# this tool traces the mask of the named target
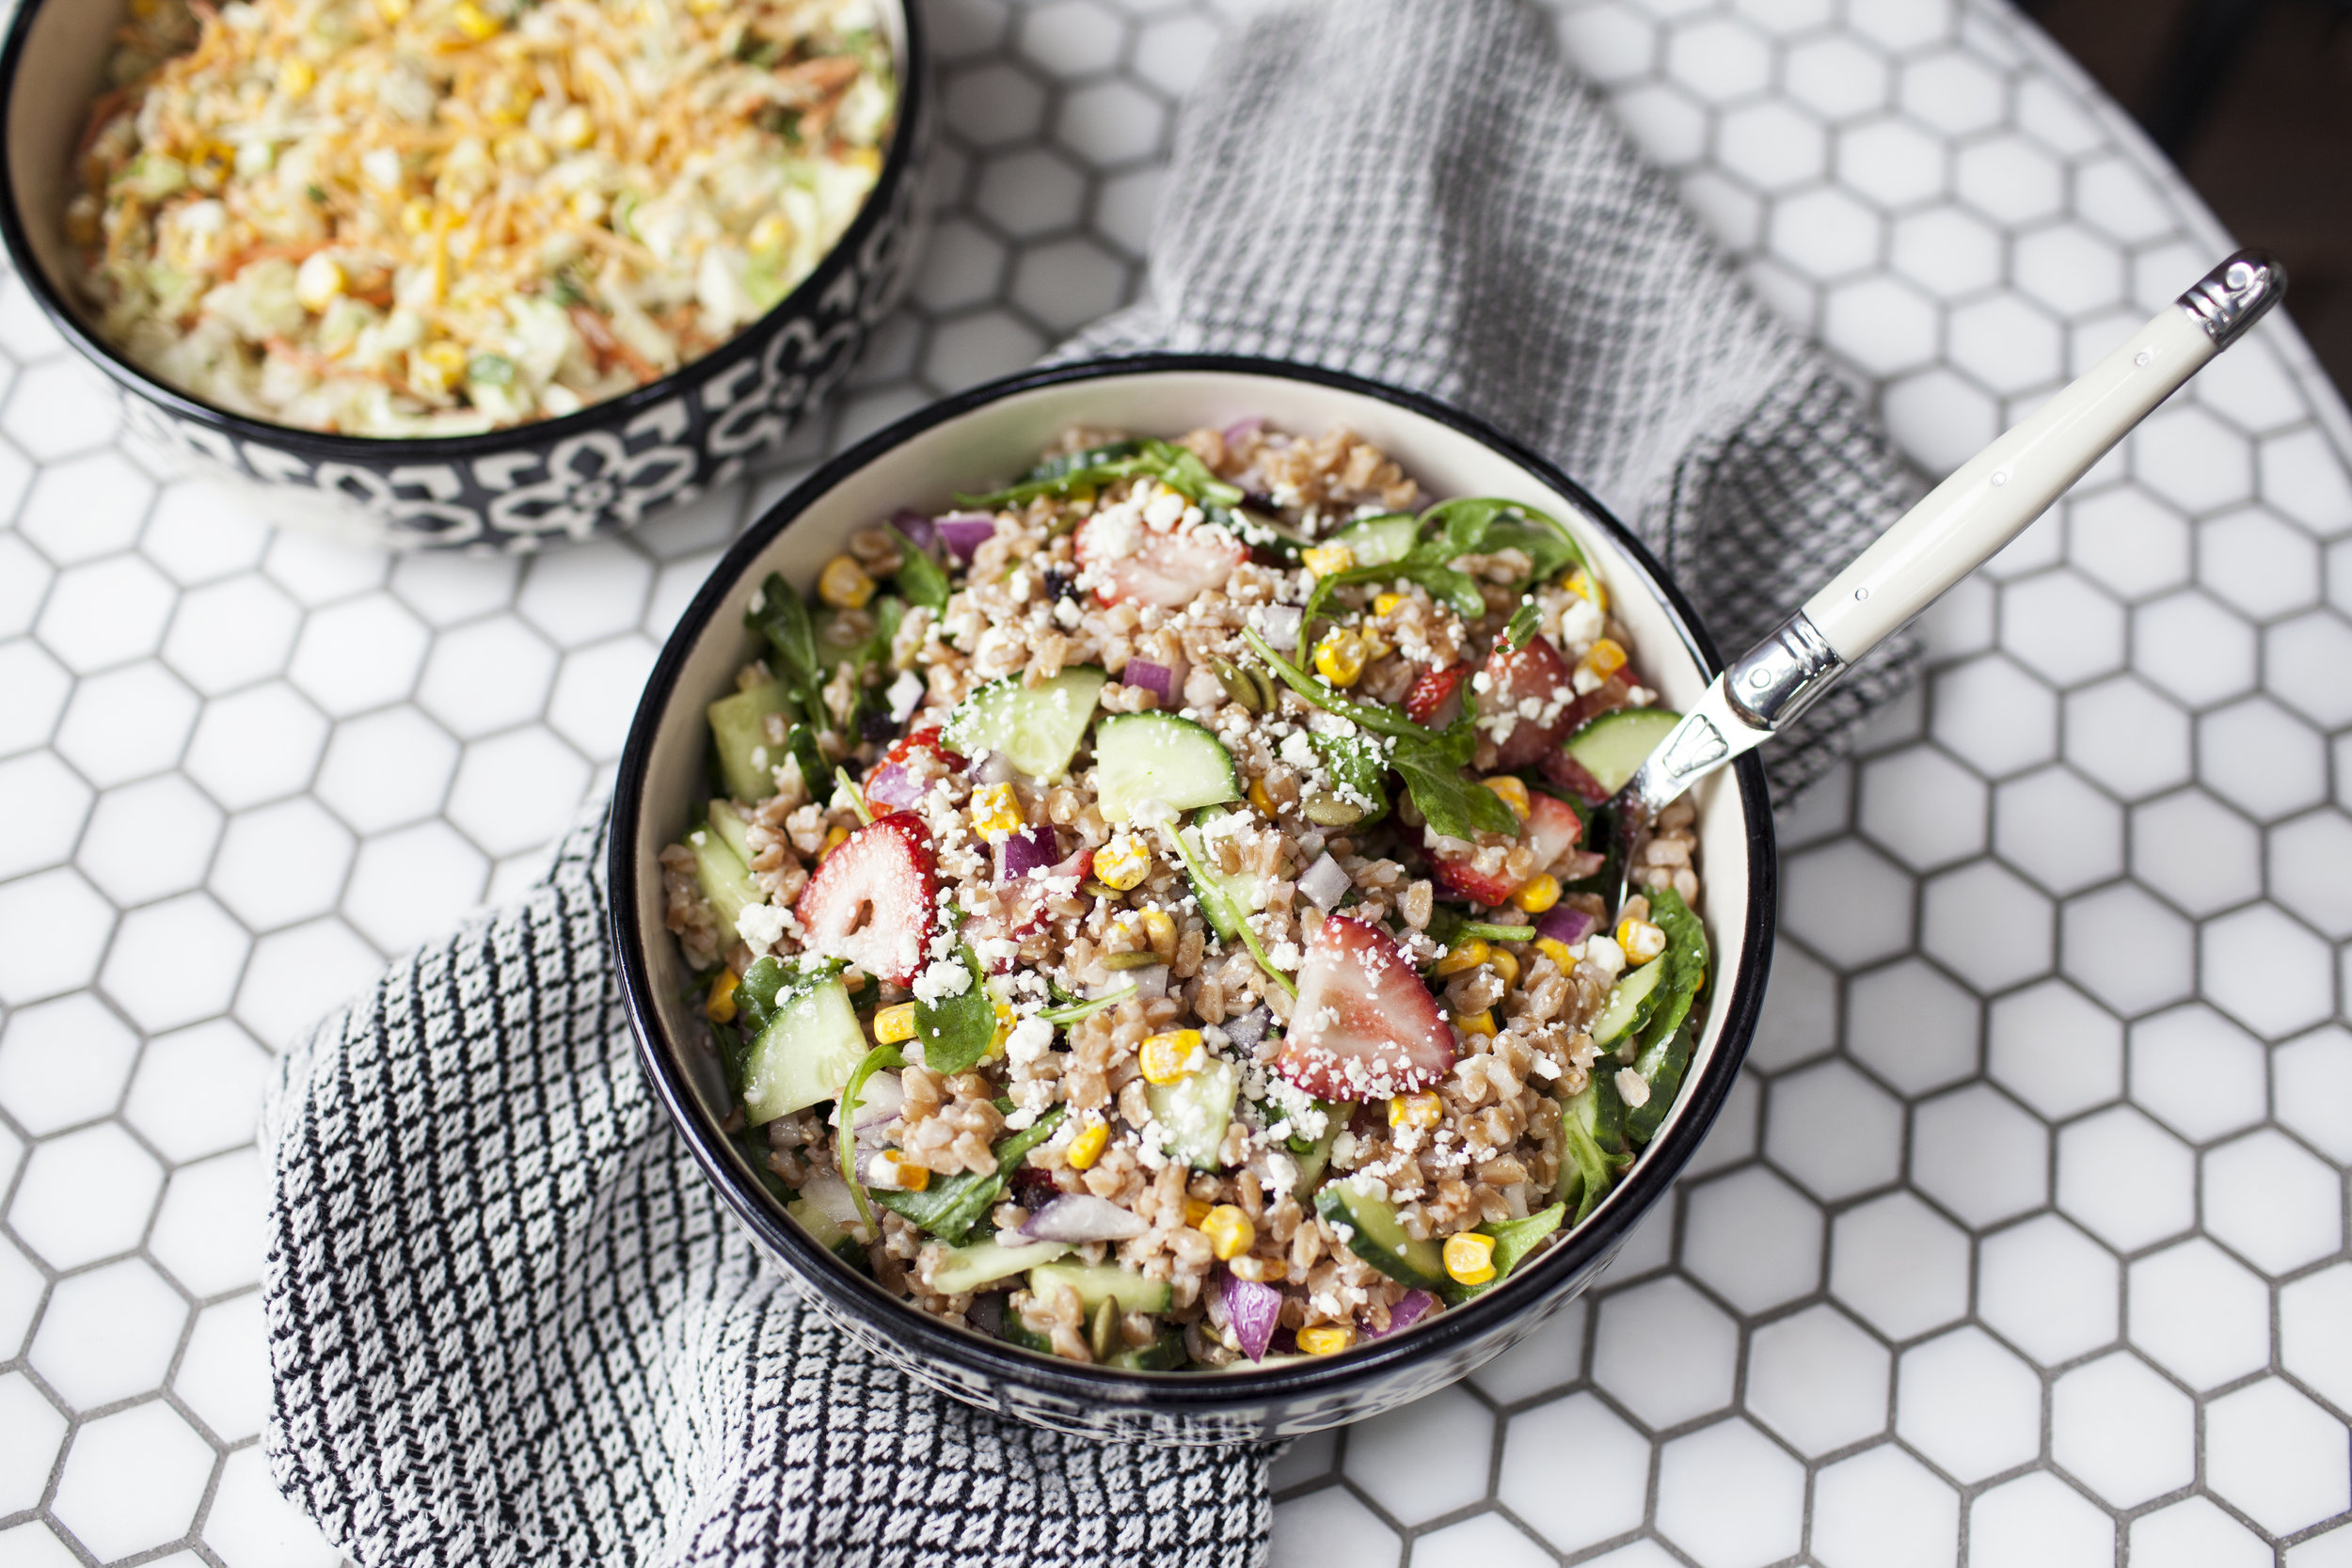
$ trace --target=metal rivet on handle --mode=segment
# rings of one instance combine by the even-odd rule
[[[2135,361],[2136,365],[2143,368],[2152,363],[2153,357],[2153,351],[2149,349],[2142,349],[2136,356]]]
[[[1996,471],[1990,477],[1990,484],[1994,487],[2000,487],[2006,484],[2009,475],[2004,471]]]
[[[1869,590],[1866,587],[1856,589],[1854,598],[1858,601],[1867,600]]]

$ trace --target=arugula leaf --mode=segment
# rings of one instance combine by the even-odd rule
[[[925,1068],[949,1076],[968,1070],[985,1055],[994,1039],[996,1022],[994,1002],[986,989],[983,971],[968,944],[960,944],[957,956],[971,976],[971,984],[961,992],[930,1004],[918,999],[914,1003],[916,1035],[922,1045]]]
[[[1080,486],[1099,488],[1121,479],[1150,476],[1204,506],[1233,507],[1245,499],[1241,488],[1217,479],[1191,451],[1166,440],[1149,439],[1131,443],[1122,442],[1073,455],[1072,466],[1049,472],[1054,464],[1041,465],[1028,479],[1005,489],[983,495],[957,495],[958,505],[991,510],[1021,505],[1044,494],[1064,495]]]
[[[850,1189],[857,1211],[869,1234],[880,1235],[872,1214],[867,1188],[857,1173],[854,1138],[855,1114],[862,1104],[861,1091],[873,1071],[904,1067],[904,1056],[896,1045],[881,1044],[869,1052],[851,1073],[835,1109],[838,1124],[836,1157],[840,1173]]]
[[[1052,1024],[1062,1026],[1077,1022],[1133,995],[1138,987],[1132,982],[1097,998],[1076,1000],[1060,1007],[1042,1010],[1035,1015]]]
[[[1535,633],[1539,617],[1537,606],[1531,596],[1524,597],[1505,628],[1502,641],[1507,652],[1516,653],[1522,649]]]
[[[1466,1286],[1451,1282],[1445,1296],[1454,1306],[1494,1288],[1507,1278],[1514,1269],[1542,1243],[1559,1229],[1567,1213],[1565,1202],[1557,1202],[1545,1209],[1517,1220],[1481,1224],[1476,1230],[1494,1239],[1495,1244],[1491,1258],[1496,1276],[1485,1285]]]
[[[797,697],[809,722],[816,729],[829,728],[832,721],[821,694],[827,668],[820,660],[815,628],[805,602],[780,574],[771,573],[762,584],[758,609],[746,612],[745,625],[761,632],[776,654],[780,679]]]
[[[1357,567],[1319,579],[1305,610],[1305,620],[1311,623],[1339,587],[1404,579],[1421,584],[1467,621],[1476,621],[1487,612],[1476,580],[1450,565],[1464,556],[1493,553],[1506,547],[1521,548],[1534,564],[1530,581],[1545,579],[1568,562],[1582,563],[1582,555],[1562,526],[1542,513],[1505,499],[1460,498],[1432,506],[1419,520],[1420,541],[1398,562]]]
[[[1237,930],[1246,948],[1263,972],[1293,997],[1297,995],[1297,987],[1290,975],[1276,967],[1248,922],[1248,911],[1228,903],[1220,911],[1225,923]],[[1184,831],[1176,831],[1169,833],[1187,870],[1197,899],[1226,901],[1217,879],[1212,875]]]
[[[1022,483],[1026,483],[1057,480],[1115,461],[1135,456],[1142,451],[1144,443],[1141,439],[1126,438],[1103,444],[1041,461],[1023,476]]]
[[[1506,942],[1534,940],[1537,928],[1531,925],[1504,925],[1467,920],[1460,928],[1460,937]]]
[[[1417,559],[1427,546],[1418,546],[1404,559],[1391,563],[1354,567],[1319,578],[1305,609],[1301,626],[1311,623],[1320,612],[1333,592],[1342,587],[1407,580],[1427,588],[1434,597],[1445,603],[1466,621],[1475,621],[1486,613],[1486,603],[1474,579],[1439,561]]]
[[[897,578],[899,589],[909,602],[940,612],[945,610],[952,591],[947,574],[930,555],[917,547],[908,536],[894,524],[889,524],[890,531],[899,545],[901,557]]]
[[[849,795],[853,809],[864,826],[870,825],[874,819],[874,814],[866,801],[863,791],[850,774],[845,767],[835,766],[833,776],[838,791]]]
[[[1350,720],[1363,729],[1402,740],[1435,740],[1439,736],[1387,706],[1354,703],[1310,673],[1275,651],[1255,629],[1244,627],[1241,635],[1248,645],[1282,681],[1310,704]]]
[[[1538,524],[1506,516],[1494,522],[1487,534],[1486,550],[1493,554],[1507,548],[1518,548],[1529,556],[1531,562],[1530,584],[1551,581],[1568,567],[1586,565],[1581,550],[1557,523],[1546,517]]]
[[[1329,779],[1348,797],[1371,801],[1363,816],[1350,826],[1355,830],[1365,829],[1388,816],[1390,804],[1384,785],[1389,765],[1382,747],[1366,736],[1329,736],[1309,732],[1309,741],[1321,759]]]
[[[1627,1115],[1627,1133],[1634,1142],[1646,1143],[1660,1127],[1677,1097],[1694,1042],[1685,1025],[1709,962],[1709,949],[1703,926],[1672,887],[1649,889],[1653,918],[1667,937],[1665,993],[1656,1004],[1641,1033],[1641,1046],[1632,1067],[1650,1086],[1650,1099]]]
[[[873,1194],[875,1200],[949,1244],[961,1244],[973,1227],[1002,1198],[1013,1175],[1032,1149],[1051,1136],[1066,1116],[1066,1106],[1057,1105],[1041,1117],[1033,1126],[995,1145],[997,1170],[985,1176],[967,1173],[934,1180],[921,1192],[885,1191]]]

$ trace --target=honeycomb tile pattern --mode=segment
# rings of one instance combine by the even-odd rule
[[[2352,1065],[2343,990],[2352,968],[2352,422],[2282,320],[2234,350],[1930,619],[1933,671],[1782,824],[1788,894],[1767,1017],[1716,1135],[1599,1288],[1466,1385],[1381,1421],[1300,1442],[1279,1461],[1276,1561],[1285,1564],[1927,1565],[2342,1563],[2352,1560],[2352,1256],[2345,1251]],[[531,561],[386,560],[278,532],[145,462],[13,279],[0,279],[0,1564],[162,1560],[244,1568],[335,1560],[267,1483],[253,1119],[273,1053],[396,952],[529,878],[537,848],[604,785],[658,643],[725,542],[818,460],[933,396],[1008,371],[1136,292],[1178,100],[1243,0],[930,0],[946,124],[931,193],[939,226],[911,305],[877,340],[842,404],[755,481],[623,539]],[[2079,72],[1996,0],[1546,0],[1565,50],[1772,303],[1864,384],[1922,474],[1940,473],[2078,371],[2226,248],[2211,219]]]

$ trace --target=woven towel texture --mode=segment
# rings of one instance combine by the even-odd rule
[[[561,845],[548,878],[516,906],[424,948],[288,1055],[262,1130],[276,1190],[265,1286],[277,1397],[264,1441],[277,1480],[342,1549],[368,1565],[901,1565],[1237,1568],[1263,1560],[1271,1511],[1262,1451],[1096,1446],[976,1414],[875,1363],[799,1303],[721,1211],[640,1080],[604,942],[601,828],[587,825]],[[1230,349],[1312,360],[1430,391],[1494,420],[1558,460],[1639,524],[1730,649],[1766,628],[1899,508],[1903,482],[1849,390],[1759,309],[1556,58],[1539,21],[1514,0],[1325,0],[1268,13],[1227,41],[1188,112],[1165,199],[1149,306],[1117,316],[1068,352]],[[1818,773],[1861,713],[1894,693],[1909,650],[1895,647],[1858,673],[1772,760],[1782,788]]]

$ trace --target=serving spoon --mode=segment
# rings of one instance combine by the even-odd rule
[[[2249,329],[2284,294],[2287,276],[2276,257],[2247,248],[2232,255],[2084,374],[1953,472],[1762,641],[1718,675],[1613,799],[1619,871],[1613,910],[1623,908],[1635,872],[1635,851],[1654,815],[1699,781],[1772,738],[1830,689],[1852,665],[2013,539],[2169,396]]]

